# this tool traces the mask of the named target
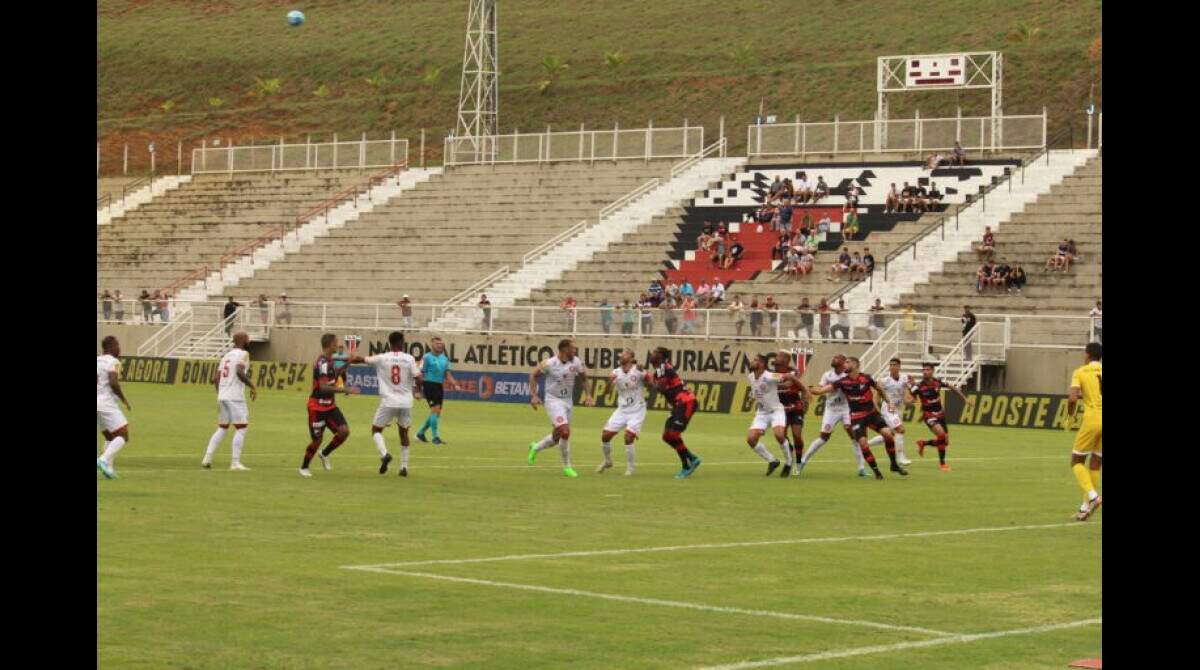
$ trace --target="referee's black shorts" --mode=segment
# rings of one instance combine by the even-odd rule
[[[438,382],[423,381],[423,393],[429,407],[442,406],[444,394],[443,384]]]

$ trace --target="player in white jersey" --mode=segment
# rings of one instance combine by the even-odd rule
[[[232,456],[230,470],[243,471],[250,469],[240,463],[248,424],[248,411],[244,392],[248,387],[252,401],[256,398],[256,388],[249,377],[249,355],[248,351],[249,335],[240,331],[233,334],[234,347],[222,357],[212,379],[218,395],[218,427],[211,437],[202,461],[202,468],[210,469],[213,456],[231,423],[236,430],[232,442]]]
[[[911,464],[904,451],[904,431],[903,414],[907,400],[912,397],[909,389],[914,383],[908,374],[900,372],[901,362],[899,358],[893,357],[889,362],[889,372],[877,380],[884,391],[885,402],[881,402],[880,413],[894,433],[894,438],[897,461],[902,467]],[[873,447],[884,443],[883,435],[877,435],[867,443]],[[894,408],[894,412],[889,410],[889,407]]]
[[[117,403],[118,398],[131,411],[131,405],[124,395],[120,386],[119,377],[121,368],[119,360],[120,348],[117,337],[109,335],[102,340],[102,348],[103,354],[97,357],[97,421],[105,438],[104,450],[96,463],[98,469],[109,479],[116,478],[113,462],[116,455],[129,440],[128,424]]]
[[[620,355],[620,366],[610,372],[610,383],[617,389],[617,407],[605,424],[601,437],[604,460],[597,468],[596,473],[602,473],[613,466],[611,440],[623,427],[625,431],[624,439],[627,465],[624,475],[633,476],[635,456],[634,443],[639,435],[646,416],[646,405],[643,391],[647,374],[636,362],[634,351],[625,348]]]
[[[850,438],[852,450],[856,457],[859,477],[867,477],[866,464],[860,448],[851,431],[849,405],[844,395],[836,389],[827,394],[822,420],[821,434],[809,446],[796,469],[797,475],[803,469],[815,454],[830,438],[836,425],[840,422]],[[842,353],[834,356],[831,362],[831,368],[822,375],[818,386],[826,386],[845,376],[846,358]]]
[[[789,372],[782,373],[772,372],[767,369],[773,356],[759,353],[751,362],[751,370],[748,377],[757,408],[756,414],[748,431],[746,440],[751,449],[769,463],[765,476],[769,476],[782,464],[759,442],[769,425],[787,460],[791,462],[788,456],[793,451],[788,439],[786,409],[778,394],[778,385],[782,382],[800,383],[799,377]]]
[[[565,475],[573,478],[579,476],[572,467],[569,442],[570,432],[570,421],[575,383],[577,379],[584,384],[582,391],[582,402],[588,406],[594,406],[595,402],[586,386],[587,378],[583,365],[577,355],[577,348],[572,339],[564,339],[559,342],[557,355],[544,360],[530,374],[529,385],[531,398],[530,405],[536,410],[542,403],[537,392],[537,382],[540,377],[545,377],[545,406],[552,425],[552,432],[539,441],[530,443],[527,458],[528,464],[533,465],[538,452],[549,448],[557,442],[561,452]]]
[[[386,448],[383,432],[393,421],[397,422],[401,445],[401,458],[399,476],[407,477],[410,441],[408,432],[412,422],[413,399],[420,396],[417,384],[422,378],[421,370],[414,357],[403,351],[405,345],[403,332],[393,330],[388,337],[390,351],[364,358],[356,356],[350,359],[350,363],[367,363],[375,368],[381,400],[374,417],[372,426],[373,440],[381,458],[379,474],[384,474],[393,458]]]

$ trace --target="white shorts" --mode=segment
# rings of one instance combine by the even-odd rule
[[[545,400],[544,404],[552,425],[556,428],[563,425],[569,425],[572,411],[572,404],[568,401],[557,399],[552,397]]]
[[[383,428],[389,426],[393,420],[402,428],[408,429],[412,423],[411,415],[412,411],[412,407],[392,407],[380,404],[373,418],[373,426]]]
[[[850,426],[851,424],[848,406],[832,409],[826,404],[822,418],[822,422],[821,433],[832,433],[836,425],[839,421],[846,426]]]
[[[885,402],[880,408],[880,413],[890,428],[896,428],[903,425],[903,421],[901,415],[898,413],[893,413],[888,410],[888,406]]]
[[[750,428],[752,430],[761,430],[765,431],[768,426],[773,427],[786,427],[787,423],[786,414],[786,410],[782,407],[772,410],[764,410],[760,408],[756,413]]]
[[[636,408],[620,407],[614,411],[605,424],[603,430],[614,433],[618,432],[623,428],[634,436],[639,436],[646,416],[646,406],[644,404]]]
[[[245,401],[225,400],[218,400],[218,425],[248,425],[248,409]]]
[[[127,421],[120,409],[115,406],[98,406],[97,411],[97,422],[99,427],[108,432],[113,432],[127,425]]]

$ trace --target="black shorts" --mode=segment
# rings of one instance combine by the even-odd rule
[[[678,400],[673,407],[665,425],[665,430],[677,432],[681,433],[685,431],[696,409],[697,400],[693,397],[688,397],[690,398]]]
[[[422,387],[424,396],[427,402],[430,407],[442,406],[444,398],[444,391],[443,384],[439,382],[434,382],[424,381]]]
[[[785,412],[786,418],[786,422],[788,426],[798,426],[803,427],[804,421],[804,415],[805,413],[803,409],[790,409]]]
[[[888,424],[877,410],[858,420],[852,420],[851,431],[855,439],[861,439],[867,437],[867,429],[869,428],[879,432],[883,429],[888,428]]]
[[[944,412],[939,412],[937,413],[927,413],[923,415],[923,421],[932,431],[933,425],[941,425],[944,430],[948,433],[948,427]]]
[[[335,407],[324,410],[315,410],[310,407],[308,409],[308,420],[310,435],[313,440],[320,440],[326,427],[335,432],[342,426],[349,426],[339,408]]]

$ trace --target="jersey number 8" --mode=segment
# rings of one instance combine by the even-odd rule
[[[401,380],[401,371],[400,366],[394,364],[391,368],[391,379],[392,383],[396,385],[400,384]]]

